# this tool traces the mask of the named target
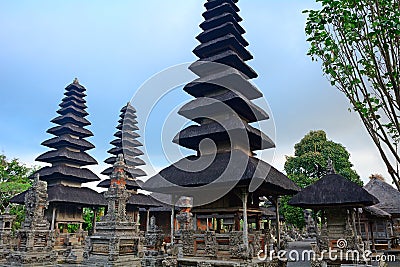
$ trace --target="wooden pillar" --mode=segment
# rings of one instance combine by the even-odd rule
[[[171,245],[174,244],[174,239],[175,223],[175,207],[176,206],[172,205],[171,212]]]
[[[93,208],[93,215],[94,213],[93,220],[92,224],[93,226],[93,234],[96,233],[96,228],[97,212],[97,208]]]
[[[146,210],[146,231],[147,233],[149,229],[150,215],[150,211],[148,207]]]
[[[247,202],[248,194],[247,189],[244,189],[242,194],[243,210],[243,244],[248,250],[248,226],[247,209]]]
[[[369,224],[371,233],[372,245],[372,249],[375,250],[375,240],[373,230],[374,232],[373,226],[373,222],[372,222],[370,223]]]
[[[233,229],[236,231],[240,231],[240,222],[239,215],[236,213],[234,217],[235,228]]]
[[[195,212],[193,222],[194,223],[193,227],[194,231],[197,231],[197,215]]]
[[[55,219],[56,211],[56,207],[53,207],[52,214],[51,229],[53,232],[55,225]]]
[[[207,216],[206,221],[206,229],[208,233],[209,230],[209,219]]]
[[[275,201],[276,217],[276,235],[277,245],[277,249],[280,250],[281,237],[280,234],[281,229],[280,228],[280,224],[279,207],[279,197],[275,197]]]
[[[357,213],[358,227],[359,234],[362,238],[361,224],[360,219],[360,210],[362,210],[357,208]]]

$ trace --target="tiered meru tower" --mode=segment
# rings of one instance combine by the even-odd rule
[[[137,166],[145,165],[145,162],[138,157],[144,154],[139,148],[143,144],[136,139],[141,136],[135,131],[139,130],[136,119],[137,117],[135,108],[129,103],[121,109],[117,127],[117,131],[113,136],[117,138],[109,143],[114,147],[107,151],[113,156],[106,159],[104,162],[111,165],[101,173],[110,177],[114,164],[119,154],[124,155],[125,162],[127,167],[126,172],[127,176],[126,183],[126,189],[135,191],[141,188],[141,182],[135,178],[143,176],[147,174]],[[100,187],[110,188],[110,179],[106,179],[97,185]]]
[[[137,166],[145,165],[145,162],[141,159],[139,157],[144,154],[139,148],[143,144],[137,140],[140,136],[137,132],[140,129],[137,127],[136,114],[136,110],[129,102],[121,109],[117,127],[117,131],[113,136],[117,138],[109,143],[114,146],[108,151],[112,156],[106,159],[105,163],[112,165],[102,172],[102,174],[109,176],[111,175],[118,157],[118,155],[123,155],[124,169],[126,175],[124,191],[125,190],[129,191],[129,197],[127,200],[126,211],[128,218],[138,224],[135,226],[140,227],[143,230],[147,229],[149,222],[149,208],[159,206],[161,204],[151,197],[151,196],[138,193],[138,189],[141,189],[142,181],[136,177],[146,176],[146,173]],[[140,224],[139,217],[139,208],[145,208],[147,211],[147,216],[146,220],[140,220],[144,223]],[[102,181],[98,184],[99,187],[110,188],[111,183],[111,179],[109,178]]]
[[[242,259],[252,259],[268,237],[261,232],[262,210],[259,205],[259,197],[266,196],[277,206],[279,196],[297,193],[299,189],[290,179],[267,163],[255,157],[254,151],[272,148],[276,145],[270,138],[250,124],[269,119],[268,114],[250,100],[259,99],[263,94],[249,81],[257,76],[254,70],[245,63],[253,57],[246,48],[249,44],[242,36],[246,31],[238,24],[242,20],[238,13],[237,0],[208,0],[205,4],[206,10],[203,14],[205,20],[200,26],[203,31],[196,37],[200,44],[193,51],[199,59],[190,66],[190,70],[200,77],[186,85],[183,90],[196,98],[182,107],[178,113],[196,123],[180,131],[173,141],[182,146],[196,151],[196,155],[187,157],[164,169],[158,174],[147,181],[143,186],[146,190],[171,194],[175,196],[189,196],[193,198],[194,207],[191,211],[179,216],[183,218],[193,214],[195,218],[193,227],[206,233],[194,237],[190,220],[179,222],[178,230],[175,234],[176,243],[182,247],[184,257],[177,260],[186,266],[195,266],[188,262],[203,258],[234,261]],[[249,226],[254,228],[252,232],[247,231]],[[278,245],[280,239],[277,234]],[[229,239],[229,246],[225,245]]]
[[[97,161],[86,152],[95,146],[85,139],[93,135],[91,131],[85,128],[91,123],[85,118],[88,114],[85,110],[87,108],[84,100],[86,89],[75,79],[72,84],[68,85],[65,90],[64,97],[57,112],[60,115],[52,120],[57,126],[50,128],[47,132],[55,136],[41,144],[52,149],[40,156],[35,160],[51,164],[51,166],[41,168],[38,172],[40,179],[48,183],[48,187],[47,191],[48,195],[49,206],[46,212],[46,216],[51,224],[51,230],[55,230],[56,236],[55,249],[76,248],[83,250],[83,242],[86,234],[82,229],[83,220],[82,213],[83,207],[92,207],[105,206],[105,201],[102,195],[91,189],[80,186],[88,182],[99,181],[98,176],[84,166],[97,164]],[[25,192],[16,196],[12,200],[13,202],[23,204]],[[67,233],[73,231],[76,233]],[[76,258],[74,254],[72,258]]]
[[[190,69],[201,78],[186,85],[183,90],[197,98],[181,108],[179,114],[200,124],[198,125],[190,126],[183,130],[175,137],[174,142],[193,150],[200,151],[199,145],[202,140],[209,138],[214,141],[219,152],[226,152],[233,146],[251,156],[255,150],[265,149],[274,147],[273,141],[257,129],[249,125],[250,123],[268,119],[268,115],[260,108],[253,104],[250,100],[260,98],[263,94],[248,80],[257,77],[255,71],[245,63],[253,57],[245,48],[249,43],[241,36],[246,32],[238,23],[243,19],[237,14],[239,10],[236,4],[237,0],[212,0],[205,4],[207,11],[202,14],[205,20],[200,26],[204,31],[196,37],[201,43],[193,51],[195,55],[199,57],[198,61],[191,65]],[[234,133],[240,131],[246,132],[249,140],[235,140],[235,145],[230,140],[229,132]]]

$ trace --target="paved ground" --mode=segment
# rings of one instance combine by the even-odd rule
[[[288,249],[287,251],[289,252],[293,250],[296,250],[301,257],[303,251],[306,250],[311,250],[311,249],[310,243],[315,241],[313,240],[309,240],[307,241],[300,241],[290,242],[288,245]],[[308,261],[298,261],[294,262],[288,262],[288,267],[310,267],[310,262]]]

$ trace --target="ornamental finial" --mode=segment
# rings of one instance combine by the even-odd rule
[[[79,84],[79,82],[78,78],[76,78],[73,80],[73,84]]]
[[[333,164],[333,162],[330,157],[328,157],[327,164],[327,174],[335,174],[335,170]]]

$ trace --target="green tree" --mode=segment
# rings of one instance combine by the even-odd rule
[[[28,189],[31,185],[31,181],[28,177],[38,168],[31,168],[27,167],[23,164],[17,159],[8,160],[5,155],[0,155],[0,213],[3,213],[5,209],[9,204],[11,197]],[[24,219],[24,206],[20,205],[11,205],[10,213],[18,216],[14,227],[17,229],[19,228],[20,224]]]
[[[313,60],[322,59],[322,70],[330,80],[332,84],[345,94],[354,110],[360,117],[379,152],[395,185],[400,191],[400,176],[399,169],[400,157],[398,152],[400,139],[400,6],[400,0],[315,0],[323,5],[320,10],[304,10],[308,15],[305,31],[311,46],[308,53]]]
[[[344,146],[338,143],[328,140],[325,132],[321,130],[318,131],[312,131],[305,136],[300,142],[295,145],[295,154],[286,158],[285,169],[287,176],[296,183],[299,187],[303,188],[310,185],[322,177],[327,174],[327,163],[329,158],[333,161],[335,172],[348,179],[361,185],[363,184],[360,177],[352,167],[353,166],[349,159],[350,155]],[[281,210],[287,222],[300,228],[304,227],[304,217],[302,209],[290,206],[287,203],[290,197],[284,197],[282,200],[282,206]]]

